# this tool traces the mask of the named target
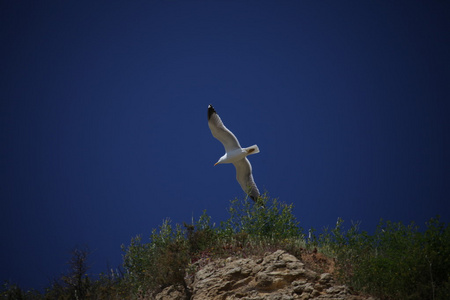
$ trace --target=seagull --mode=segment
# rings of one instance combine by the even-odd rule
[[[211,104],[208,107],[208,125],[213,136],[223,144],[226,152],[218,161],[214,166],[225,163],[233,163],[236,169],[236,178],[244,192],[246,192],[252,200],[256,202],[260,194],[258,189],[254,181],[252,173],[252,168],[250,163],[246,156],[260,152],[258,146],[254,145],[247,148],[241,148],[240,144],[237,138],[230,130],[226,128],[221,119]]]

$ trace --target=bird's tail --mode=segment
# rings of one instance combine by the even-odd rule
[[[259,153],[260,152],[258,147],[257,145],[253,145],[253,146],[248,147],[244,149],[247,154],[247,155]]]

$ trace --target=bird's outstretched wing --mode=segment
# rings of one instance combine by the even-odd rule
[[[246,157],[233,163],[236,169],[236,178],[240,185],[243,190],[256,202],[260,194],[258,189],[254,181],[252,173],[252,168],[249,161]]]
[[[208,125],[211,131],[213,136],[221,142],[224,146],[226,152],[228,152],[236,149],[241,148],[239,142],[235,136],[230,130],[226,128],[218,114],[216,112],[212,105],[208,105]]]

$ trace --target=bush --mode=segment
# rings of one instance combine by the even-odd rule
[[[152,293],[171,285],[185,285],[186,270],[196,271],[193,264],[202,259],[207,259],[214,257],[240,254],[249,256],[270,246],[279,248],[289,240],[302,239],[303,236],[296,220],[292,213],[292,205],[287,205],[275,199],[271,200],[265,196],[255,205],[246,199],[242,201],[236,199],[232,201],[229,210],[230,218],[218,227],[211,223],[211,218],[204,212],[196,223],[183,226],[176,225],[174,229],[169,220],[165,220],[158,230],[153,230],[149,243],[143,243],[140,236],[132,239],[131,244],[128,248],[123,247],[124,253],[124,264],[130,284],[137,293],[146,294]]]
[[[131,244],[127,249],[123,248],[125,250],[124,261],[124,265],[127,271],[127,279],[132,289],[138,293],[146,295],[154,291],[157,291],[171,285],[184,284],[184,279],[185,269],[189,261],[188,247],[183,229],[178,225],[173,230],[170,220],[166,219],[158,230],[153,230],[150,239],[150,243],[142,244],[140,235],[132,240]]]
[[[365,232],[360,232],[357,224],[353,224],[348,231],[343,230],[342,220],[338,219],[337,225],[331,232],[326,230],[324,234],[318,238],[319,244],[337,259],[338,267],[338,274],[341,280],[360,290],[383,299],[449,299],[450,261],[450,228],[445,224],[440,222],[438,217],[427,222],[427,228],[424,232],[420,232],[418,226],[411,224],[406,226],[401,223],[397,223],[381,221],[374,235],[370,236]]]
[[[298,222],[292,212],[293,205],[288,205],[275,199],[270,199],[266,196],[262,196],[259,200],[257,204],[250,203],[247,199],[241,201],[237,199],[233,200],[229,209],[230,218],[225,222],[221,224],[222,226],[221,230],[232,234],[245,233],[249,235],[252,239],[269,243],[277,243],[283,240],[297,238],[303,238],[303,234]]]

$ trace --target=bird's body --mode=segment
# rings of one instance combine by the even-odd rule
[[[223,144],[226,152],[215,165],[225,163],[233,163],[236,169],[236,178],[243,190],[255,201],[256,201],[260,194],[258,189],[254,181],[252,173],[252,168],[250,163],[246,156],[253,154],[259,153],[259,149],[257,145],[245,148],[241,148],[239,142],[234,134],[230,130],[226,128],[222,121],[212,106],[213,105],[208,105],[208,124],[213,136]]]

